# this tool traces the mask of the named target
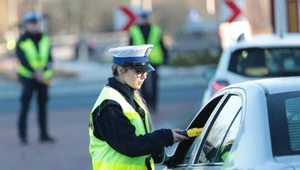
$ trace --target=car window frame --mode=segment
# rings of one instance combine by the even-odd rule
[[[195,147],[196,151],[196,153],[194,157],[192,159],[190,163],[190,164],[192,167],[211,166],[221,166],[225,163],[198,163],[199,155],[199,150],[202,150],[204,143],[205,142],[210,131],[220,112],[229,99],[231,97],[229,96],[235,95],[240,97],[242,106],[241,107],[236,113],[233,120],[232,120],[231,124],[233,123],[238,114],[241,114],[241,120],[237,136],[238,136],[240,130],[242,125],[242,119],[244,107],[244,100],[243,95],[239,92],[229,92],[226,96],[225,100],[223,100],[221,108],[219,105],[218,110],[214,110],[214,112],[211,116],[207,122],[207,124],[205,125],[203,133],[201,135],[200,143]],[[228,126],[230,127],[226,130],[230,129],[231,126]],[[227,135],[223,136],[226,137],[226,136]]]
[[[232,125],[241,111],[242,105],[242,99],[241,101],[241,105],[238,109],[236,113],[233,116],[232,120],[229,121],[228,127],[225,131],[224,136],[222,136],[220,140],[221,140],[221,145],[222,145],[224,141],[228,134],[229,130],[230,130]],[[211,131],[211,130],[214,126],[216,121],[219,117],[220,114],[224,107],[222,107],[221,110],[218,110],[218,114],[214,116],[216,117],[215,118],[213,122],[211,122],[211,126],[209,130],[207,131],[205,139],[205,143],[207,140],[207,138]],[[202,163],[200,163],[197,161],[196,165],[200,164],[204,164],[205,165],[209,164],[210,165],[215,164],[217,163],[222,164],[225,162],[214,162],[206,163],[208,162]],[[240,98],[241,100],[241,97],[237,95],[231,94],[233,95],[228,95],[228,97],[224,106],[225,106],[232,96],[236,96]],[[197,154],[198,157],[195,159],[198,160],[199,160],[200,156],[201,155]],[[221,148],[218,147],[217,150],[217,152],[218,154]],[[203,150],[203,146],[200,153],[201,154]],[[200,151],[198,149],[198,151],[197,153]],[[204,142],[203,143],[204,145]]]
[[[228,91],[224,91],[226,92],[221,92],[215,95],[214,96],[214,97],[210,99],[208,103],[202,108],[200,110],[193,120],[192,121],[188,126],[188,128],[191,128],[192,124],[196,121],[197,117],[201,115],[200,114],[206,110],[206,106],[210,103],[214,101],[218,98],[221,97],[220,101],[218,103],[214,108],[212,111],[212,112],[204,125],[204,126],[210,121],[211,117],[220,106],[226,99],[228,95]],[[200,140],[201,142],[201,136],[203,133],[201,135],[195,138],[193,143],[197,143],[195,144],[197,145],[193,146],[191,153],[189,161],[186,163],[177,164],[173,164],[172,168],[181,168],[190,166],[192,163],[192,158],[194,158],[196,153],[195,150],[199,142]],[[179,143],[178,147],[175,152],[174,157],[178,154],[177,151],[180,146],[180,144]],[[193,144],[192,143],[190,147],[191,147],[192,147]],[[188,150],[192,148],[189,148],[187,151],[188,153]],[[177,159],[176,158],[172,158],[175,159]]]
[[[222,138],[221,147],[219,147],[216,155],[217,155],[219,154],[221,149],[224,145],[224,142],[226,138],[227,137],[230,130],[231,130],[232,126],[235,122],[238,116],[240,116],[239,120],[240,122],[237,122],[240,124],[239,127],[241,124],[242,119],[241,121],[241,119],[242,113],[241,115],[242,109],[242,107],[240,107],[238,111],[234,117],[232,122],[231,122],[229,127],[226,131],[226,133],[223,139]],[[237,137],[238,133],[238,131],[236,135],[235,139]],[[216,163],[220,163],[218,162],[213,162]],[[224,164],[224,162],[221,163]]]

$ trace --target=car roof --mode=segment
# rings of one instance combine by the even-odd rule
[[[299,76],[296,76],[292,77],[286,77],[272,78],[268,78],[256,80],[248,81],[240,83],[233,84],[227,87],[230,88],[241,88],[246,89],[250,87],[253,87],[253,84],[259,85],[260,87],[264,89],[266,93],[271,94],[281,93],[285,92],[300,91],[300,78]]]
[[[298,33],[291,33],[287,34],[282,34],[282,36],[281,36],[277,34],[264,34],[251,36],[250,38],[247,38],[243,40],[238,41],[230,46],[229,48],[234,49],[246,48],[253,47],[281,47],[300,46],[300,34]]]

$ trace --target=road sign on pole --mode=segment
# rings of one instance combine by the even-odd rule
[[[136,22],[137,18],[134,12],[131,8],[124,6],[120,6],[122,7],[115,8],[114,11],[114,27],[115,31],[127,31],[130,27],[130,26]]]
[[[241,10],[239,8],[233,1],[229,0],[225,0],[225,4],[231,9],[232,13],[232,14],[227,21],[228,22],[232,22],[238,18],[241,13]]]
[[[242,20],[240,19],[244,17],[243,12],[245,8],[245,0],[221,0],[220,5],[220,18],[221,22],[228,22],[230,23],[235,21]]]

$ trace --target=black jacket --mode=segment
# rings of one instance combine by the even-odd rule
[[[101,140],[105,141],[114,149],[120,153],[130,157],[136,157],[151,154],[157,154],[161,152],[164,146],[171,146],[173,143],[173,135],[171,129],[162,129],[143,135],[135,136],[135,127],[131,124],[129,120],[124,114],[120,105],[112,100],[105,100],[98,109],[93,112],[94,130],[94,135]],[[108,86],[112,87],[118,91],[126,98],[127,102],[131,104],[140,115],[144,119],[144,114],[137,104],[133,100],[134,95],[134,90],[130,87],[117,81],[115,78],[109,78],[108,81],[109,81]]]
[[[39,50],[38,44],[41,39],[43,35],[41,33],[35,34],[31,34],[27,32],[25,32],[19,39],[17,43],[16,50],[16,54],[21,64],[26,68],[32,72],[34,72],[33,68],[32,68],[27,60],[25,55],[23,51],[20,47],[20,43],[28,38],[31,38],[36,46],[37,50]],[[52,57],[51,52],[49,52],[49,57],[48,64],[47,64],[45,69],[49,69],[47,68],[51,67],[52,61],[53,60]]]
[[[147,43],[149,36],[150,32],[151,24],[147,23],[144,24],[136,25],[137,26],[140,28],[143,35],[143,37],[145,41],[145,43]],[[160,40],[160,45],[162,49],[164,57],[164,61],[165,63],[163,64],[168,64],[169,57],[168,52],[163,42],[162,37],[161,35]],[[129,38],[129,45],[133,45],[133,40],[131,36]]]

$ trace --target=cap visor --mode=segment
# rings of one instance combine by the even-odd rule
[[[29,19],[31,20],[26,20],[25,23],[30,23],[37,24],[38,20],[36,19]]]
[[[145,65],[139,66],[136,67],[133,67],[133,69],[140,71],[155,71],[155,69],[149,64]]]

